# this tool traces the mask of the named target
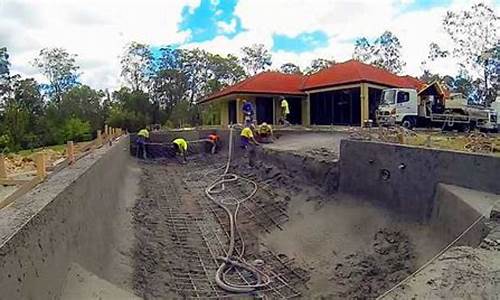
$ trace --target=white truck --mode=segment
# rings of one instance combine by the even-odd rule
[[[437,82],[427,86],[418,92],[414,89],[397,88],[384,90],[376,114],[378,124],[383,126],[399,124],[406,128],[411,129],[415,127],[426,126],[438,126],[445,130],[455,130],[467,132],[475,128],[478,128],[485,131],[497,131],[498,126],[497,121],[497,114],[495,110],[483,107],[468,105],[466,99],[460,94],[453,94],[447,95]]]

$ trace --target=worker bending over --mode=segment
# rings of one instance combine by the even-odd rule
[[[273,131],[271,126],[265,122],[264,122],[260,125],[259,125],[257,133],[258,133],[258,141],[262,143],[272,143],[273,141]]]
[[[206,144],[206,151],[212,153],[210,154],[214,154],[218,151],[220,142],[220,138],[215,131],[208,136],[208,140]]]
[[[186,140],[182,138],[178,138],[174,140],[173,139],[172,146],[174,152],[174,156],[176,156],[178,152],[183,158],[184,163],[188,162],[187,161],[187,157],[188,144]]]
[[[254,146],[260,145],[259,144],[254,137],[253,130],[251,130],[255,127],[253,125],[251,126],[247,126],[243,128],[240,134],[241,148],[245,150],[246,150],[245,156],[248,157],[248,161],[250,168],[251,166],[252,168],[255,155],[255,150]]]
[[[281,104],[280,102],[281,110],[281,120],[280,120],[283,125],[289,125],[288,116],[290,113],[288,101],[284,98],[286,97],[281,97]]]
[[[136,153],[138,158],[140,158],[147,159],[146,150],[146,143],[149,138],[149,132],[147,128],[143,128],[138,132],[136,141],[137,147]]]

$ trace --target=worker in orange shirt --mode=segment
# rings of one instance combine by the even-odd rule
[[[220,142],[220,138],[214,130],[208,137],[206,146],[207,152],[211,152],[209,153],[214,154],[218,151]]]

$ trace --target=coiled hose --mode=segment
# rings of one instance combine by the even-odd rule
[[[225,257],[219,257],[222,262],[217,271],[215,277],[216,284],[221,288],[227,291],[235,293],[248,293],[253,292],[268,285],[272,280],[265,274],[252,265],[245,262],[243,258],[244,250],[244,244],[240,234],[237,228],[237,217],[240,204],[248,200],[254,196],[258,187],[256,182],[252,180],[238,176],[237,174],[229,173],[229,169],[232,157],[233,147],[233,128],[230,126],[229,137],[229,142],[228,159],[223,174],[219,176],[216,180],[205,189],[205,195],[225,211],[228,217],[230,234],[229,241],[229,246]],[[246,196],[240,199],[216,199],[215,195],[219,194],[224,191],[226,183],[233,183],[239,181],[244,181],[252,186],[252,191]],[[252,274],[256,279],[256,283],[252,284],[243,284],[231,283],[225,275],[236,268],[244,269]],[[239,256],[234,256],[235,246],[235,237],[237,233],[242,241],[242,248]],[[234,206],[234,212],[229,209],[229,205]]]

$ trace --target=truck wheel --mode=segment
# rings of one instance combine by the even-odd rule
[[[415,125],[415,121],[414,118],[410,117],[405,117],[402,122],[402,126],[407,129],[413,129]]]

